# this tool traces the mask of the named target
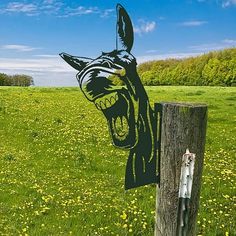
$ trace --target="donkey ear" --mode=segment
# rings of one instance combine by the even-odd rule
[[[124,8],[119,4],[117,4],[117,39],[116,44],[117,50],[125,50],[129,52],[131,51],[133,44],[133,30],[132,23],[128,14]]]
[[[81,71],[86,65],[92,61],[94,60],[89,58],[84,57],[80,57],[72,56],[66,53],[60,53],[59,55],[71,66],[75,69],[79,71]]]

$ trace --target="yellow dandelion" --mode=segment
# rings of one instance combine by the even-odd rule
[[[127,215],[124,211],[122,215],[119,216],[123,219],[124,221],[127,217]]]

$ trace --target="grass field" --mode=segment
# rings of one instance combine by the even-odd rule
[[[146,236],[153,235],[154,227],[155,203],[155,185],[151,185],[124,192],[124,172],[128,153],[112,146],[105,119],[101,113],[95,107],[84,98],[78,88],[14,88],[0,87],[0,235],[76,235],[80,236],[91,235],[139,235]],[[149,87],[147,90],[151,103],[162,101],[187,101],[208,103],[209,108],[207,138],[200,208],[198,219],[198,235],[236,235],[236,134],[236,88],[204,87]]]

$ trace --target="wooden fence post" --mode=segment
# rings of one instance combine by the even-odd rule
[[[183,235],[192,236],[196,234],[196,224],[200,193],[203,164],[205,140],[206,135],[207,113],[207,106],[202,104],[170,103],[162,103],[161,147],[160,160],[160,184],[157,188],[157,199],[155,236],[178,236]],[[191,196],[189,203],[187,229],[184,234],[179,234],[177,219],[179,207],[179,188],[182,158],[188,148],[190,152],[195,154],[195,160]]]

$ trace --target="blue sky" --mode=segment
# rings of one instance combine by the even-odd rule
[[[77,1],[47,0],[30,1],[26,0],[20,1],[14,1],[0,0],[0,71],[9,74],[23,73],[33,76],[36,86],[73,86],[78,84],[75,78],[76,71],[68,66],[57,54],[61,52],[66,52],[75,55],[95,58],[103,51],[107,52],[115,49],[116,14],[115,7],[118,2],[125,7],[131,18],[133,23],[135,34],[134,46],[132,52],[140,63],[148,60],[168,58],[178,58],[197,55],[210,51],[236,46],[236,0],[187,0],[183,1],[163,0],[143,0],[115,1],[111,0]]]

